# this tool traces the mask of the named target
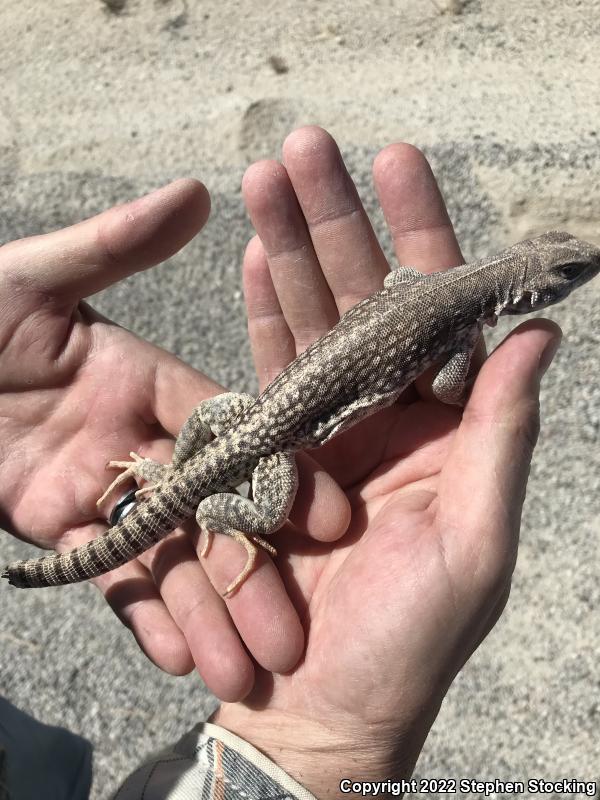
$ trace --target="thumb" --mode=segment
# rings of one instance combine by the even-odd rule
[[[133,273],[150,267],[173,255],[199,232],[207,220],[210,208],[209,194],[203,184],[193,179],[179,179],[134,201],[112,208],[94,217],[61,230],[13,242],[2,249],[4,265],[0,266],[5,277],[32,290],[73,302],[97,292]]]
[[[444,468],[440,488],[440,507],[443,511],[444,528],[448,531],[448,557],[457,561],[453,565],[462,575],[466,571],[481,582],[482,588],[506,579],[511,573],[515,563],[521,515],[531,459],[539,431],[539,391],[541,379],[558,348],[561,336],[560,328],[549,320],[530,320],[516,328],[489,357],[479,373]]]

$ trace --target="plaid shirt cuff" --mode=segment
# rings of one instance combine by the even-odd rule
[[[115,796],[114,800],[217,800],[315,800],[314,796],[263,754],[247,742],[219,726],[209,723],[202,723],[194,728],[175,744],[149,759],[127,779]]]

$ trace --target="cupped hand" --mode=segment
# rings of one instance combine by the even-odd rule
[[[307,643],[302,661],[285,676],[259,672],[257,684],[244,703],[221,706],[214,720],[257,745],[318,796],[338,796],[338,779],[349,774],[366,779],[409,776],[444,695],[456,673],[493,626],[507,601],[517,549],[520,518],[530,460],[537,436],[539,382],[558,345],[560,331],[549,321],[538,320],[520,325],[484,363],[482,351],[474,369],[479,370],[465,410],[444,405],[432,398],[430,371],[401,400],[312,453],[348,493],[353,514],[348,531],[338,543],[318,543],[288,531],[277,536],[280,570],[303,620]],[[257,233],[247,248],[244,273],[250,332],[258,374],[264,386],[300,351],[329,329],[348,308],[379,288],[389,268],[334,141],[320,128],[305,128],[287,137],[282,162],[259,162],[247,171],[242,190]],[[380,152],[374,163],[375,184],[399,262],[429,272],[461,264],[460,251],[437,184],[424,156],[410,145],[393,145]]]
[[[115,492],[99,510],[95,504],[115,475],[106,470],[107,461],[127,457],[131,449],[166,463],[170,460],[175,436],[196,404],[223,389],[179,360],[102,317],[81,299],[173,255],[202,228],[209,214],[209,196],[202,183],[181,179],[151,194],[61,231],[8,243],[0,248],[0,522],[7,531],[39,546],[64,552],[106,532],[109,513],[119,496]],[[162,668],[174,674],[188,673],[195,665],[211,689],[222,698],[234,700],[244,696],[254,683],[254,660],[269,670],[289,669],[298,659],[303,647],[303,630],[274,565],[265,556],[241,605],[238,598],[228,605],[213,587],[198,557],[197,533],[192,525],[185,531],[177,531],[136,560],[94,580],[147,655]],[[319,485],[339,510],[337,531],[320,524],[317,535],[340,536],[348,522],[347,499],[323,471],[304,458],[305,485]],[[244,558],[239,545],[231,560]],[[3,582],[2,591],[16,591]]]

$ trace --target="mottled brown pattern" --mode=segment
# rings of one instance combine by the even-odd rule
[[[361,419],[394,401],[412,381],[437,361],[443,363],[433,387],[437,397],[446,402],[459,402],[470,357],[483,323],[493,324],[500,313],[527,313],[557,302],[600,271],[600,249],[565,233],[551,232],[512,247],[493,258],[427,276],[405,267],[387,277],[384,288],[347,312],[336,326],[299,356],[255,400],[243,395],[220,395],[221,400],[200,405],[181,432],[172,466],[157,470],[162,476],[156,492],[106,534],[70,553],[11,564],[4,574],[13,585],[23,587],[45,586],[81,581],[118,567],[153,545],[185,520],[195,515],[201,525],[230,535],[271,533],[284,523],[296,490],[293,451],[318,446]],[[257,471],[252,502],[230,491]],[[285,459],[268,459],[276,454],[287,454]]]

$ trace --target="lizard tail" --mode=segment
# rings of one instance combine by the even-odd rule
[[[141,504],[120,522],[111,528],[103,535],[67,553],[55,554],[40,558],[14,562],[8,565],[2,575],[13,586],[21,588],[36,588],[75,583],[104,574],[130,561],[152,546],[178,526],[190,513],[179,505],[177,512],[167,506],[165,495],[158,491],[152,498]]]
[[[38,588],[77,582],[102,574],[104,570],[99,567],[93,556],[96,539],[68,553],[59,555],[55,554],[36,559],[23,560],[14,562],[8,565],[2,574],[2,578],[8,579],[10,585],[20,588]],[[118,567],[128,559],[119,559]]]

